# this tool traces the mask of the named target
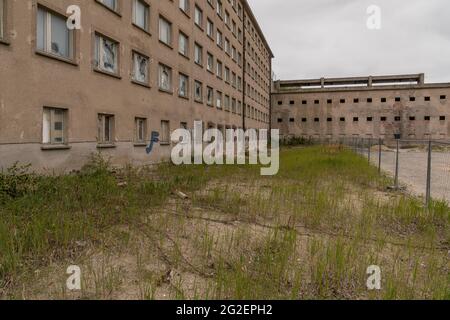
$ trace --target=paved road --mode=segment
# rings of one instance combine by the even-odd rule
[[[418,195],[425,195],[426,191],[427,163],[427,152],[418,150],[401,150],[399,154],[399,178],[401,183],[406,185],[409,190]],[[432,168],[431,193],[433,198],[447,200],[450,204],[450,152],[433,152],[432,157]],[[382,151],[382,170],[391,174],[394,176],[395,172],[395,152],[387,151]],[[372,155],[372,162],[378,166],[378,152]]]

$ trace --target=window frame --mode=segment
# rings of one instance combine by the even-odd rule
[[[64,108],[44,106],[42,112],[42,129],[41,133],[42,135],[41,140],[41,144],[44,146],[49,147],[68,146],[69,143],[68,138],[68,132],[67,128],[68,118],[68,109]],[[57,121],[53,121],[55,116],[55,111],[59,111],[62,112],[62,130],[58,130],[54,129],[54,125]],[[44,125],[46,113],[48,110],[50,113],[49,123],[48,130],[48,136],[49,142],[44,141],[45,134],[44,133],[45,127]],[[52,131],[62,131],[62,137],[63,141],[56,143],[53,140],[53,136]]]
[[[150,60],[151,60],[149,56],[144,54],[139,51],[135,50],[131,50],[132,65],[131,78],[132,82],[137,84],[147,86],[145,87],[150,87],[150,81],[151,77],[150,70]],[[147,60],[147,65],[146,70],[147,68],[146,80],[147,81],[143,82],[135,78],[135,55],[141,56]]]
[[[150,34],[151,18],[151,7],[149,3],[145,0],[133,0],[132,7],[132,24],[139,29],[149,34]],[[136,21],[136,16],[137,4],[138,2],[142,3],[146,9],[145,22],[146,23],[145,27],[140,26]]]
[[[121,46],[120,42],[98,31],[94,31],[93,34],[93,66],[95,71],[105,74],[120,78],[120,66],[121,60],[120,56]],[[116,66],[114,72],[112,72],[106,69],[101,67],[103,59],[102,51],[104,47],[101,44],[106,40],[111,42],[116,45],[116,51],[115,62]],[[98,37],[99,43],[97,40]]]
[[[98,129],[97,138],[97,143],[99,146],[106,145],[114,145],[115,123],[115,116],[114,114],[104,113],[98,113],[97,116],[97,125]],[[109,122],[109,135],[108,140],[105,139],[106,135],[105,136],[106,130],[106,120],[110,121]]]
[[[147,140],[147,135],[148,131],[147,127],[148,119],[144,117],[135,117],[135,143],[138,144],[146,144]],[[140,124],[143,124],[142,131],[143,129],[142,135],[142,139],[140,138],[141,130]]]

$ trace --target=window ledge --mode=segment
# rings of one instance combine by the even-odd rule
[[[188,60],[190,60],[189,56],[184,55],[183,53],[179,52],[179,55]]]
[[[149,36],[153,36],[152,35],[150,31],[143,28],[133,22],[132,25],[137,29],[143,32]]]
[[[142,142],[136,142],[135,144],[134,142],[134,147],[147,147],[148,145],[148,143]]]
[[[45,151],[60,150],[70,150],[72,147],[68,145],[42,145],[41,148],[41,150]]]
[[[141,86],[146,88],[151,89],[151,86],[149,84],[141,82],[135,80],[131,80],[131,84],[132,82],[133,84]]]
[[[186,17],[190,19],[191,18],[189,12],[187,12],[183,10],[180,8],[179,9]]]
[[[160,39],[159,42],[168,48],[171,48],[169,49],[173,50],[173,48],[172,44],[168,44]]]
[[[116,148],[116,145],[114,144],[97,144],[97,148],[100,149],[109,149]]]
[[[159,91],[167,94],[173,95],[173,91],[172,90],[168,90],[160,88],[159,87]]]
[[[8,46],[10,45],[10,42],[5,39],[0,38],[0,44],[2,44]]]
[[[122,79],[122,78],[119,74],[115,74],[107,71],[102,70],[98,68],[94,67],[93,71],[107,76],[108,76],[118,79]]]
[[[109,11],[113,13],[119,17],[121,18],[122,16],[121,12],[115,10],[109,7],[100,1],[99,0],[95,0],[95,2],[107,9]]]
[[[38,55],[52,59],[66,63],[74,66],[78,66],[78,63],[74,60],[67,58],[61,57],[53,54],[38,50],[37,50],[34,52]]]
[[[187,100],[190,100],[188,96],[178,95],[179,98]]]

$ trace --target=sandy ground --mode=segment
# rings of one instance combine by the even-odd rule
[[[400,183],[407,186],[408,190],[418,195],[425,195],[426,191],[427,165],[427,152],[422,150],[409,149],[402,149],[399,155],[399,175]],[[431,194],[433,198],[443,200],[450,202],[450,152],[433,152],[432,157]],[[382,151],[382,170],[395,176],[395,152],[391,151]],[[378,167],[378,151],[372,154],[371,161]]]

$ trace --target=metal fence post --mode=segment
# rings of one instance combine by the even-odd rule
[[[400,144],[399,139],[396,139],[397,144],[396,149],[396,161],[395,178],[395,189],[398,190],[399,188],[399,142]]]
[[[425,203],[427,207],[430,205],[431,199],[431,170],[432,150],[432,142],[433,141],[429,140],[428,151],[427,171],[426,191],[426,203]]]
[[[378,159],[378,169],[380,175],[381,173],[381,164],[382,148],[382,140],[383,139],[379,138],[379,147],[378,154],[379,152]]]

